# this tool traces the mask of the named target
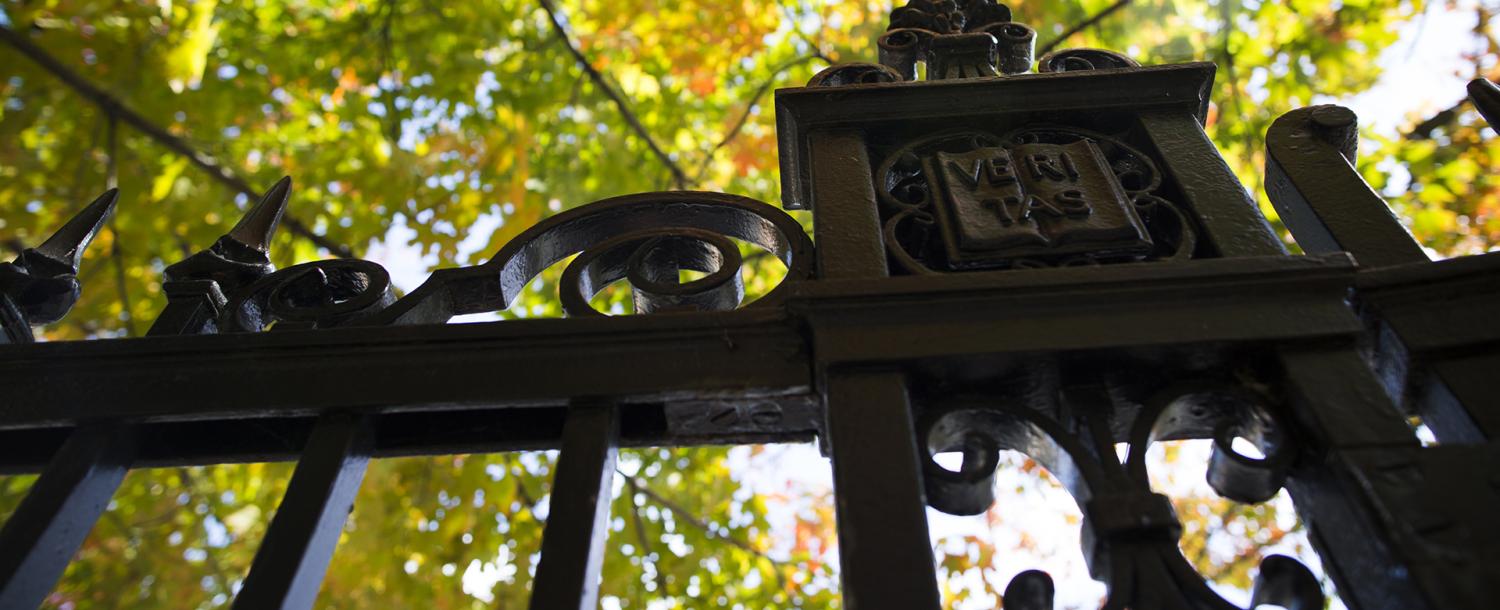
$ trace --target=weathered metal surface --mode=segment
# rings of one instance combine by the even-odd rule
[[[958,131],[920,139],[888,152],[874,175],[883,214],[886,247],[900,272],[923,275],[941,269],[1024,268],[1085,265],[1142,260],[1150,257],[1186,259],[1193,256],[1197,233],[1175,205],[1158,195],[1163,176],[1149,157],[1116,138],[1079,129],[1046,125],[1025,127],[1000,136],[984,132]]]
[[[537,567],[528,608],[535,610],[592,610],[598,607],[600,577],[604,558],[604,545],[607,536],[612,485],[614,479],[619,429],[619,408],[612,400],[582,397],[569,406],[547,519],[541,546],[541,560]]]
[[[1352,165],[1354,154],[1353,139],[1357,133],[1356,118],[1350,110],[1336,106],[1317,106],[1292,111],[1276,120],[1267,134],[1266,190],[1273,204],[1304,250],[1311,253],[1342,251],[1352,253],[1361,264],[1374,267],[1424,261],[1428,259],[1385,202],[1362,179]]]
[[[532,607],[594,607],[615,448],[817,440],[832,459],[845,606],[859,610],[939,607],[925,507],[969,515],[990,509],[998,451],[1022,451],[1060,478],[1083,510],[1084,554],[1095,577],[1110,588],[1105,608],[1231,608],[1178,551],[1181,528],[1169,499],[1151,489],[1144,456],[1154,442],[1211,438],[1208,482],[1224,499],[1253,504],[1288,490],[1346,604],[1355,609],[1490,608],[1500,599],[1493,465],[1500,417],[1494,372],[1500,365],[1500,256],[1431,262],[1355,170],[1355,117],[1333,105],[1294,111],[1268,133],[1267,190],[1307,256],[1291,256],[1203,132],[1213,65],[1143,66],[1112,50],[1060,49],[1032,62],[1035,33],[992,0],[916,0],[894,12],[875,62],[830,66],[802,88],[776,92],[785,208],[813,210],[817,249],[796,220],[768,204],[721,193],[644,193],[582,205],[529,228],[480,265],[436,271],[420,288],[396,300],[384,269],[366,260],[315,261],[275,271],[266,252],[292,186],[283,178],[216,244],[166,269],[169,302],[146,339],[31,344],[31,325],[58,319],[76,298],[79,254],[113,205],[113,191],[86,208],[50,241],[0,269],[0,436],[0,471],[47,470],[0,538],[0,607],[33,605],[49,589],[129,466],[301,459],[297,474],[236,606],[309,607],[370,456],[563,448]],[[568,318],[444,326],[453,316],[506,308],[541,271],[570,257],[557,295]],[[1307,566],[1273,555],[1262,561],[1250,603],[1320,609],[1324,594]],[[786,279],[758,301],[745,303],[742,249],[759,249],[787,267]],[[1007,607],[1050,609],[1056,588],[1048,575],[1031,569],[1004,588]],[[606,316],[589,302],[605,285],[628,282],[636,316]],[[1500,88],[1479,80],[1469,90],[1485,116],[1500,114]],[[1408,419],[1427,423],[1445,446],[1422,447]],[[939,466],[936,454],[962,453],[957,471]]]
[[[834,486],[843,598],[850,610],[868,610],[878,608],[904,608],[914,610],[938,610],[940,601],[935,567],[927,532],[921,464],[905,376],[901,371],[836,369],[826,372],[823,387]]]

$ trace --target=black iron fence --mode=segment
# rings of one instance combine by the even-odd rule
[[[804,87],[776,92],[785,207],[814,211],[816,246],[788,214],[761,202],[719,193],[658,192],[604,200],[561,213],[521,234],[482,265],[442,270],[398,300],[381,266],[357,259],[321,260],[275,271],[265,253],[287,203],[289,180],[275,185],[219,242],[165,269],[168,305],[143,339],[33,344],[31,326],[59,320],[79,294],[79,256],[116,201],[107,192],[47,241],[0,268],[0,469],[43,473],[0,535],[0,608],[33,608],[45,597],[131,467],[296,459],[299,465],[234,606],[309,608],[371,456],[561,448],[531,608],[594,608],[616,448],[818,440],[833,462],[844,603],[855,610],[936,608],[940,601],[924,509],[971,515],[988,509],[999,451],[1019,450],[1049,468],[1084,511],[1084,553],[1093,576],[1110,587],[1106,608],[1230,608],[1181,555],[1173,506],[1149,486],[1145,452],[1157,440],[1213,439],[1208,481],[1224,498],[1255,504],[1288,489],[1346,603],[1355,608],[1493,608],[1500,579],[1496,387],[1500,258],[1486,255],[1431,263],[1353,168],[1355,116],[1335,105],[1301,109],[1279,119],[1268,134],[1267,189],[1305,254],[1290,256],[1202,131],[1212,64],[1144,66],[1108,50],[1062,50],[1032,61],[1034,33],[996,4],[916,2],[895,12],[877,63],[833,66]],[[569,257],[558,294],[568,318],[443,325],[456,315],[504,309],[540,271]],[[1324,595],[1306,566],[1275,555],[1262,562],[1251,603],[1321,609]],[[764,297],[744,304],[740,243],[765,250],[787,266],[786,280]],[[1007,608],[1051,608],[1053,583],[1044,572],[1020,574],[1004,592]],[[633,289],[636,316],[605,317],[588,304],[595,292],[622,279]],[[1494,119],[1500,94],[1489,82],[1474,85],[1475,102]],[[1422,447],[1409,421],[1428,424],[1441,444]],[[958,450],[965,458],[957,471],[940,467],[932,456]],[[1253,443],[1259,456],[1234,449],[1236,438]]]

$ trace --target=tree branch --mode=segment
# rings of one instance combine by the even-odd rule
[[[123,251],[121,245],[121,237],[116,225],[116,216],[112,214],[108,222],[111,235],[111,245],[110,256],[115,272],[117,294],[122,310],[121,319],[128,338],[137,334],[131,310],[131,301],[128,290]],[[117,121],[114,115],[109,115],[106,127],[106,186],[110,188],[118,188],[118,164]]]
[[[200,519],[199,524],[204,536],[205,563],[213,579],[217,581],[221,591],[228,594],[232,594],[233,590],[228,581],[230,575],[219,562],[215,553],[209,552],[208,538],[209,534],[206,520]],[[198,480],[189,467],[178,467],[177,471],[180,479],[184,483],[183,487],[187,490],[190,500],[196,500],[198,495]]]
[[[821,54],[815,53],[793,59],[777,67],[773,72],[757,89],[732,127],[726,134],[710,151],[700,164],[696,172],[694,183],[700,182],[715,154],[737,137],[747,122],[752,111],[766,93],[770,91],[772,86],[782,73],[794,66],[815,59],[822,58]]]
[[[389,90],[381,87],[381,100],[386,112],[386,137],[391,147],[396,147],[400,139],[401,121],[398,116],[395,101],[400,84],[390,67],[393,43],[392,38],[396,8],[395,0],[389,0],[382,5],[385,14],[380,31],[381,43],[380,59],[382,76],[390,75],[392,86]]]
[[[0,26],[0,39],[43,68],[108,115],[119,119],[166,148],[186,158],[223,185],[254,200],[258,200],[262,195],[247,182],[213,157],[201,151],[127,107],[123,102],[98,87],[22,35],[6,27]],[[352,249],[315,233],[302,221],[287,215],[281,222],[292,233],[307,239],[340,257],[353,257]]]
[[[681,168],[661,147],[649,133],[620,94],[611,87],[603,75],[593,67],[586,57],[577,47],[559,19],[555,8],[551,0],[539,0],[539,4],[547,14],[553,31],[580,67],[616,106],[629,126],[643,139],[654,154],[669,170],[678,189],[686,189],[689,182],[687,175]]]
[[[1083,21],[1071,27],[1039,49],[1035,55],[1039,57],[1044,56],[1072,36],[1078,33],[1096,25],[1101,21],[1131,3],[1132,0],[1117,0],[1115,3]]]
[[[781,571],[782,563],[751,546],[746,542],[730,536],[720,534],[700,518],[686,510],[680,505],[662,496],[644,483],[617,470],[630,486],[646,496],[658,505],[671,511],[677,516],[703,532],[710,538],[723,540],[771,564],[773,572],[781,589],[786,589],[785,581]]]
[[[1404,135],[1407,140],[1426,140],[1431,139],[1435,131],[1453,124],[1461,112],[1465,104],[1471,103],[1466,96],[1450,107],[1440,111],[1419,123]]]
[[[643,563],[649,554],[650,544],[645,532],[643,520],[640,513],[640,507],[634,503],[634,493],[640,493],[640,487],[632,477],[624,477],[625,482],[632,491],[630,498],[627,498],[627,503],[630,507],[640,547]],[[658,565],[656,569],[657,583],[660,597],[669,597],[665,575]]]

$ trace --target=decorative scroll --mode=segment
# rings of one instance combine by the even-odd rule
[[[1083,510],[1083,553],[1094,578],[1109,585],[1110,596],[1103,608],[1235,608],[1211,590],[1177,548],[1182,529],[1169,499],[1151,490],[1145,456],[1154,441],[1210,437],[1214,442],[1207,480],[1222,497],[1253,504],[1274,498],[1285,481],[1295,451],[1282,421],[1256,394],[1229,383],[1175,384],[1150,396],[1137,407],[1121,403],[1120,393],[1100,382],[1062,388],[1049,408],[1014,404],[1022,401],[966,397],[933,399],[925,417],[921,441],[928,456],[960,450],[964,455],[961,469],[951,472],[929,457],[923,469],[928,504],[950,514],[971,515],[984,513],[995,502],[994,479],[1001,449],[1021,452],[1048,469],[1069,491]],[[1251,605],[1274,604],[1289,608],[1322,608],[1323,596],[1316,579],[1306,567],[1288,557],[1272,556],[1264,560]],[[1052,583],[1046,575],[1036,571],[1019,574],[1005,592],[1007,607],[1052,608]],[[1245,455],[1234,448],[1236,437],[1252,443],[1264,457]],[[1123,463],[1116,458],[1114,442],[1129,441],[1130,452]]]
[[[543,269],[577,254],[562,274],[559,299],[568,316],[600,316],[588,301],[602,289],[622,279],[630,283],[636,313],[724,311],[741,307],[744,296],[740,242],[765,250],[788,267],[785,281],[755,303],[777,303],[787,283],[813,276],[812,244],[799,223],[778,209],[748,198],[716,193],[679,192],[649,193],[604,200],[563,212],[520,234],[483,265],[436,271],[427,282],[399,301],[392,294],[388,272],[375,262],[355,259],[334,259],[308,262],[277,271],[266,253],[289,197],[290,179],[282,179],[216,244],[166,268],[169,305],[152,328],[151,334],[194,334],[444,322],[455,315],[505,309]],[[705,274],[694,281],[678,281],[682,269]]]
[[[625,278],[633,288],[635,312],[732,310],[739,306],[744,294],[740,270],[742,262],[734,237],[771,253],[788,267],[788,280],[812,277],[811,244],[801,226],[783,212],[758,201],[726,194],[669,192],[627,196],[594,203],[544,221],[509,244],[488,264],[499,266],[507,305],[517,291],[548,265],[578,251],[579,255],[564,271],[560,289],[564,311],[571,316],[600,315],[587,301],[609,284]],[[678,273],[683,268],[708,274],[693,282],[677,283]],[[774,303],[782,293],[780,285],[761,301]]]
[[[0,343],[29,343],[33,341],[31,326],[54,322],[63,318],[80,297],[81,286],[77,276],[84,251],[106,222],[118,199],[118,190],[110,189],[80,211],[40,246],[24,249],[14,261],[0,264]]]
[[[973,131],[955,132],[924,138],[895,150],[877,169],[876,176],[887,248],[893,260],[906,272],[917,274],[946,270],[1036,267],[1191,257],[1196,240],[1190,224],[1175,205],[1156,194],[1163,178],[1151,158],[1113,137],[1068,127],[1042,126],[1019,129],[1002,136]]]
[[[889,67],[880,64],[858,63],[834,65],[819,72],[808,83],[808,87],[832,87],[859,84],[868,84],[894,82],[902,81],[902,75]]]
[[[1100,49],[1079,48],[1077,49],[1067,49],[1047,54],[1038,62],[1040,73],[1065,72],[1140,67],[1139,63],[1125,55],[1112,51]]]
[[[388,272],[375,262],[355,259],[331,259],[300,264],[272,273],[232,295],[218,323],[223,332],[254,332],[273,327],[277,330],[323,328],[338,326],[349,321],[374,314],[394,302]]]

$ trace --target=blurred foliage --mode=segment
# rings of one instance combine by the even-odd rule
[[[559,37],[545,4],[529,1],[335,0],[237,2],[15,0],[0,2],[0,25],[22,32],[83,77],[258,186],[288,174],[297,180],[290,215],[357,253],[396,234],[418,248],[426,266],[473,264],[546,215],[607,196],[681,186],[779,200],[771,89],[799,85],[833,61],[871,61],[890,6],[884,2],[824,0],[684,2],[574,0],[558,4],[554,15],[571,40]],[[45,331],[51,340],[140,334],[163,303],[160,269],[225,233],[248,203],[176,154],[118,122],[9,47],[0,49],[0,249],[32,245],[107,186],[112,168],[122,192],[118,215],[84,260],[85,294],[68,320]],[[633,452],[621,460],[604,592],[622,608],[837,606],[831,510],[825,491],[792,485],[780,496],[749,493],[720,448]],[[1375,58],[1396,40],[1398,28],[1431,10],[1477,10],[1472,76],[1500,76],[1490,12],[1482,6],[1421,0],[1135,0],[1062,44],[1120,49],[1148,64],[1207,59],[1220,65],[1207,132],[1272,216],[1260,186],[1263,135],[1273,118],[1297,106],[1343,99],[1372,85],[1382,72]],[[375,461],[319,600],[325,607],[523,607],[545,511],[551,459],[546,453]],[[241,580],[291,471],[285,464],[133,471],[49,603],[56,607],[224,607]],[[1486,251],[1500,238],[1500,144],[1467,103],[1416,118],[1398,138],[1368,135],[1360,169],[1390,200],[1419,240],[1445,255]],[[1208,496],[1177,507],[1187,523],[1184,550],[1204,573],[1243,589],[1260,548],[1289,529],[1270,507],[1234,507]],[[960,583],[956,576],[988,567],[998,552],[976,537],[959,553],[939,552],[950,603],[994,596],[1004,582]],[[1011,2],[1019,19],[1037,27],[1041,46],[1116,1]],[[280,267],[330,254],[284,230],[272,250]],[[658,156],[596,81],[577,65],[567,45],[575,45],[667,157]],[[503,317],[558,314],[548,280],[540,283]],[[1222,557],[1203,536],[1238,527],[1255,543]],[[0,478],[0,516],[13,509],[31,478]],[[765,516],[771,505],[795,507],[792,520],[773,528]],[[472,572],[490,587],[466,591],[462,581]],[[772,286],[774,275],[752,279],[751,292]]]

